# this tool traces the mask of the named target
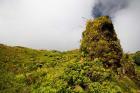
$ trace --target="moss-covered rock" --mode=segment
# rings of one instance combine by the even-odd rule
[[[120,66],[120,59],[122,58],[123,52],[120,43],[119,39],[118,39],[114,29],[114,27],[111,20],[108,16],[103,16],[98,18],[97,18],[93,20],[89,20],[87,23],[86,30],[83,32],[82,37],[80,51],[81,49],[82,57],[83,57],[89,60],[93,60],[97,58],[102,59],[100,60],[104,61],[104,65],[107,67],[118,66],[116,67]]]

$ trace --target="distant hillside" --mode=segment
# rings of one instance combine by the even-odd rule
[[[115,32],[108,32],[110,31],[114,31],[112,21],[107,17],[103,17],[98,19],[98,18],[94,20],[90,20],[87,24],[86,30],[83,33],[83,38],[81,41],[81,45],[80,49],[77,49],[69,51],[62,52],[55,50],[37,50],[18,46],[14,47],[7,46],[0,43],[0,93],[139,93],[140,91],[140,52],[132,54],[124,54],[121,48],[121,46]],[[108,24],[109,21],[109,26]]]

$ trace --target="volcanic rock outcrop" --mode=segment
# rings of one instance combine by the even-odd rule
[[[122,57],[123,53],[123,51],[121,47],[119,39],[118,39],[114,29],[114,27],[111,20],[108,16],[104,16],[96,18],[94,20],[90,20],[87,22],[86,29],[83,33],[82,36],[81,45],[80,50],[83,58],[85,58],[89,60],[93,60],[97,58],[103,61],[105,67],[113,67],[111,66],[119,67],[120,65],[120,61]]]

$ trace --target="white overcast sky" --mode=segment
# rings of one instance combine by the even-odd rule
[[[68,50],[72,49],[79,48],[81,36],[82,33],[85,28],[86,19],[88,19],[92,18],[91,15],[91,11],[94,4],[94,0],[0,0],[0,43],[1,43],[13,46],[21,46],[39,49],[49,49],[64,50]],[[116,31],[123,47],[124,51],[129,52],[133,52],[139,50],[140,50],[140,17],[140,0],[134,0],[130,3],[129,7],[121,11],[117,12],[115,17],[113,20],[115,28]]]

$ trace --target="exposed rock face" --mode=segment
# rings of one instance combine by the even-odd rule
[[[121,46],[114,29],[111,19],[107,16],[103,16],[98,18],[97,18],[93,20],[89,20],[87,23],[86,29],[83,33],[82,36],[81,45],[80,49],[83,57],[88,59],[89,60],[95,60],[93,59],[97,58],[101,59],[104,63],[105,66],[108,67],[113,66],[117,66],[117,68],[120,64],[120,61],[122,57],[123,53]]]

